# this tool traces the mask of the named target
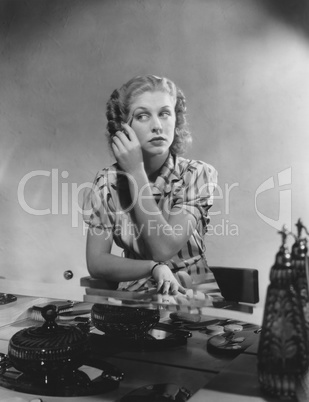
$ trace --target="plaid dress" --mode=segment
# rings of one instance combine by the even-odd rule
[[[217,171],[210,165],[202,161],[190,160],[170,154],[162,167],[158,177],[152,185],[152,193],[163,216],[168,221],[170,214],[176,214],[181,210],[193,215],[196,221],[192,234],[182,249],[169,260],[165,261],[175,275],[181,270],[187,271],[194,283],[216,282],[209,268],[206,259],[205,235],[209,221],[208,211],[213,202],[213,193],[217,183]],[[132,200],[130,194],[128,180],[135,180],[122,171],[116,163],[110,167],[103,169],[97,173],[92,189],[85,192],[84,197],[83,216],[84,220],[90,227],[104,230],[104,235],[113,237],[113,241],[123,250],[123,256],[127,258],[148,260],[152,259],[148,254],[139,228],[134,222],[134,214],[133,207],[136,200]],[[119,282],[119,289],[124,289],[132,291],[146,289],[154,286],[153,278],[149,277],[129,282]],[[154,225],[150,213],[148,232],[149,236],[156,236],[160,235],[158,228]]]

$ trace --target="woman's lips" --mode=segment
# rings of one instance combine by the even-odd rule
[[[165,141],[165,138],[161,137],[156,137],[152,139],[151,138],[150,142],[163,141]]]

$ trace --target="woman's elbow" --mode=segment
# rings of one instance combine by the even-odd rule
[[[92,277],[96,279],[105,279],[105,277],[104,270],[102,269],[102,265],[101,267],[96,260],[96,258],[93,258],[88,252],[86,260],[87,268],[87,269],[91,277]]]
[[[98,279],[102,278],[102,272],[94,265],[96,264],[92,264],[89,262],[87,262],[87,268],[90,275],[92,277],[96,279]]]
[[[99,288],[103,289],[116,290],[118,286],[118,282],[113,281],[108,279],[104,273],[104,271],[100,270],[96,267],[90,264],[87,264],[87,268],[89,273],[91,277],[98,280],[97,285],[99,285]]]
[[[165,261],[169,260],[179,251],[178,248],[166,247],[160,247],[159,249],[153,250],[151,254],[154,261]]]

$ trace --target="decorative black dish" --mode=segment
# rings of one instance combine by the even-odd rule
[[[139,340],[145,338],[147,332],[159,322],[160,318],[160,313],[158,309],[152,309],[128,307],[122,306],[103,304],[94,304],[91,311],[91,318],[93,325],[107,336],[119,338],[134,339]]]
[[[105,348],[106,344],[115,345],[120,345],[126,349],[149,349],[174,346],[186,343],[188,338],[192,336],[191,332],[176,328],[171,325],[159,322],[160,316],[159,310],[155,309],[151,309],[128,307],[112,305],[94,304],[92,308],[91,315],[93,325],[103,333],[102,335],[92,336],[92,343],[99,344],[100,338]]]
[[[46,321],[41,327],[30,327],[17,332],[10,340],[8,350],[8,355],[0,354],[0,386],[26,393],[35,393],[50,396],[79,396],[99,394],[118,387],[120,381],[124,376],[118,369],[103,361],[91,357],[89,341],[89,334],[85,326],[58,325],[55,321],[57,315],[56,306],[49,305],[42,309],[42,315]],[[102,371],[96,379],[92,380],[79,368],[84,365],[95,367]]]

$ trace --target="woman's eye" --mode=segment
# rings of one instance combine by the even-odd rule
[[[170,116],[170,112],[166,111],[162,111],[164,112],[161,112],[161,116],[165,118],[169,117]]]
[[[136,118],[137,120],[142,121],[146,121],[149,117],[149,115],[145,114],[139,114],[141,115],[137,115]]]

